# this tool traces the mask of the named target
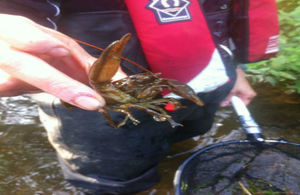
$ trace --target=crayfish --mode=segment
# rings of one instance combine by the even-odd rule
[[[173,105],[175,110],[183,107],[180,102],[180,101],[174,98],[162,98],[161,93],[164,88],[177,95],[192,101],[201,107],[203,104],[191,87],[182,82],[172,79],[160,78],[160,73],[153,73],[150,71],[129,76],[123,79],[112,81],[111,79],[120,67],[121,55],[124,48],[131,36],[130,34],[126,34],[121,39],[110,44],[102,53],[99,58],[95,61],[90,70],[88,76],[90,85],[105,99],[106,105],[98,111],[103,114],[109,124],[114,128],[118,128],[124,125],[129,118],[135,125],[141,123],[131,113],[130,109],[132,108],[144,111],[153,116],[156,121],[168,121],[173,128],[179,125],[171,117],[162,107],[170,103]],[[109,110],[125,114],[125,118],[117,125],[110,117]]]

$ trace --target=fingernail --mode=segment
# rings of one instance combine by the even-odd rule
[[[103,106],[103,104],[96,99],[91,97],[84,96],[80,96],[76,98],[74,102],[79,106],[84,109],[89,110],[96,110]]]
[[[64,57],[69,55],[70,53],[71,52],[67,49],[62,47],[56,47],[58,48],[54,48],[49,51],[49,54],[54,57]]]

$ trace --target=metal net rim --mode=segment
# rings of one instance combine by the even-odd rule
[[[180,195],[181,193],[181,180],[184,170],[191,161],[196,157],[207,151],[220,147],[224,147],[233,144],[239,144],[244,143],[251,144],[255,145],[256,144],[272,146],[272,144],[279,144],[295,146],[300,148],[300,144],[299,143],[289,142],[285,140],[264,140],[260,142],[256,141],[244,140],[232,140],[230,141],[222,142],[210,145],[207,146],[201,149],[200,149],[186,159],[179,167],[176,171],[175,174],[173,181],[175,195]]]

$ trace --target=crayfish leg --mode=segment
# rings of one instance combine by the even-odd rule
[[[113,122],[110,115],[107,110],[108,109],[102,108],[98,110],[105,118],[106,120],[109,124],[110,125],[114,128],[116,129],[120,127],[120,126]],[[127,120],[126,117],[125,119]]]
[[[169,90],[175,94],[180,96],[193,102],[199,106],[203,106],[204,105],[203,101],[199,98],[195,92],[191,87],[184,83],[176,80],[170,79],[165,79],[165,82],[168,84],[166,85]]]
[[[130,112],[130,111],[123,109],[114,109],[112,110],[116,112],[120,112],[126,115],[125,116],[125,117],[120,123],[116,124],[111,118],[110,114],[108,112],[107,108],[102,108],[98,110],[105,118],[110,125],[114,128],[116,129],[126,124],[127,120],[130,119],[132,121],[134,125],[137,125],[141,122],[139,121],[133,117],[131,113]]]
[[[182,124],[178,123],[172,119],[172,117],[166,113],[163,109],[157,106],[149,105],[148,104],[148,109],[151,108],[149,109],[155,110],[161,113],[160,114],[161,116],[159,117],[165,120],[160,120],[157,116],[153,115],[153,119],[159,122],[161,121],[165,121],[167,120],[171,126],[173,128],[180,127],[178,126],[183,126]]]
[[[93,64],[90,69],[89,74],[89,79],[91,84],[98,83],[106,82],[111,80],[111,78],[115,75],[118,70],[120,66],[121,59],[121,55],[127,43],[131,36],[130,32],[129,34],[124,35],[120,40],[116,41],[111,44],[104,50],[100,56]]]
[[[170,115],[169,115],[161,108],[159,106],[151,105],[151,103],[147,104],[148,103],[142,103],[142,105],[134,104],[127,105],[129,106],[129,107],[144,111],[151,115],[152,115],[153,119],[158,122],[168,121],[170,124],[172,128],[178,127],[179,126],[183,126],[183,125],[176,122],[172,119]]]
[[[172,118],[168,119],[168,121],[170,124],[172,128],[181,127],[183,127],[183,125],[179,123],[178,123],[172,119],[170,119]]]
[[[121,109],[112,109],[116,112],[120,112],[126,115],[125,119],[121,122],[119,123],[119,127],[124,125],[129,117],[130,121],[131,120],[134,125],[138,125],[140,122],[139,120],[135,119],[132,115],[129,110]]]

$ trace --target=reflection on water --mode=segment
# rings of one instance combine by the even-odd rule
[[[30,97],[25,95],[26,96],[9,97],[11,98],[4,97],[0,99],[0,111],[1,113],[0,118],[0,122],[5,124],[8,125],[10,124],[15,125],[19,124],[22,125],[32,124],[36,124],[38,123],[37,118],[37,108],[35,104],[31,99]]]
[[[0,194],[13,195],[35,195],[44,194],[71,195],[75,194],[79,195],[84,194],[83,190],[75,188],[64,181],[57,163],[55,153],[49,143],[45,132],[39,123],[36,106],[32,100],[27,96],[21,96],[12,98],[1,98],[0,103]],[[271,139],[278,139],[283,138],[295,142],[300,142],[300,96],[286,96],[275,90],[257,89],[259,94],[264,94],[257,97],[249,107],[250,111],[257,122],[262,127],[264,136]],[[244,139],[245,136],[236,120],[235,116],[231,108],[226,108],[220,110],[217,114],[215,124],[211,131],[199,139],[191,139],[174,145],[170,155],[160,166],[162,177],[161,182],[153,188],[138,194],[142,195],[150,194],[163,195],[173,194],[173,189],[172,182],[175,171],[185,158],[192,154],[188,152],[206,145],[226,140],[240,139]]]
[[[29,96],[19,96],[17,97],[0,99],[0,111],[1,115],[0,126],[0,194],[11,195],[29,195],[52,194],[84,194],[83,191],[76,189],[65,181],[62,176],[56,158],[56,154],[48,142],[46,133],[41,126],[38,117],[37,108],[35,104],[30,98]]]

